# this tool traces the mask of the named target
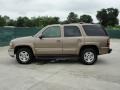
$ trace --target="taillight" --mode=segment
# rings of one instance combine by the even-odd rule
[[[108,39],[107,42],[107,47],[110,47],[110,39]]]

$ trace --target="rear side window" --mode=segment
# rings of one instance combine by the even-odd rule
[[[81,34],[79,28],[76,26],[64,26],[64,37],[77,37],[81,36]]]
[[[107,33],[104,28],[100,25],[83,25],[84,30],[87,35],[90,36],[108,36]]]

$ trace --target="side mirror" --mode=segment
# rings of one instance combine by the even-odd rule
[[[43,35],[40,35],[39,38],[42,39],[43,37]]]

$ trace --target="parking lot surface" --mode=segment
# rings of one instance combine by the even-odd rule
[[[80,63],[76,60],[67,60],[65,61],[61,60],[49,62],[44,62],[40,60],[38,60],[29,65],[21,65],[17,63],[17,61],[9,56],[7,51],[8,49],[8,47],[0,47],[0,90],[120,90],[120,40],[118,39],[112,39],[111,42],[111,47],[113,50],[111,54],[109,54],[103,55],[98,57],[98,62],[94,65],[84,65]]]

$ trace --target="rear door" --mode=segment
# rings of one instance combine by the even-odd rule
[[[63,28],[63,38],[64,36],[63,43],[63,55],[75,55],[79,53],[79,49],[82,44],[83,40],[82,33],[81,35],[80,27],[76,25],[64,25]]]

